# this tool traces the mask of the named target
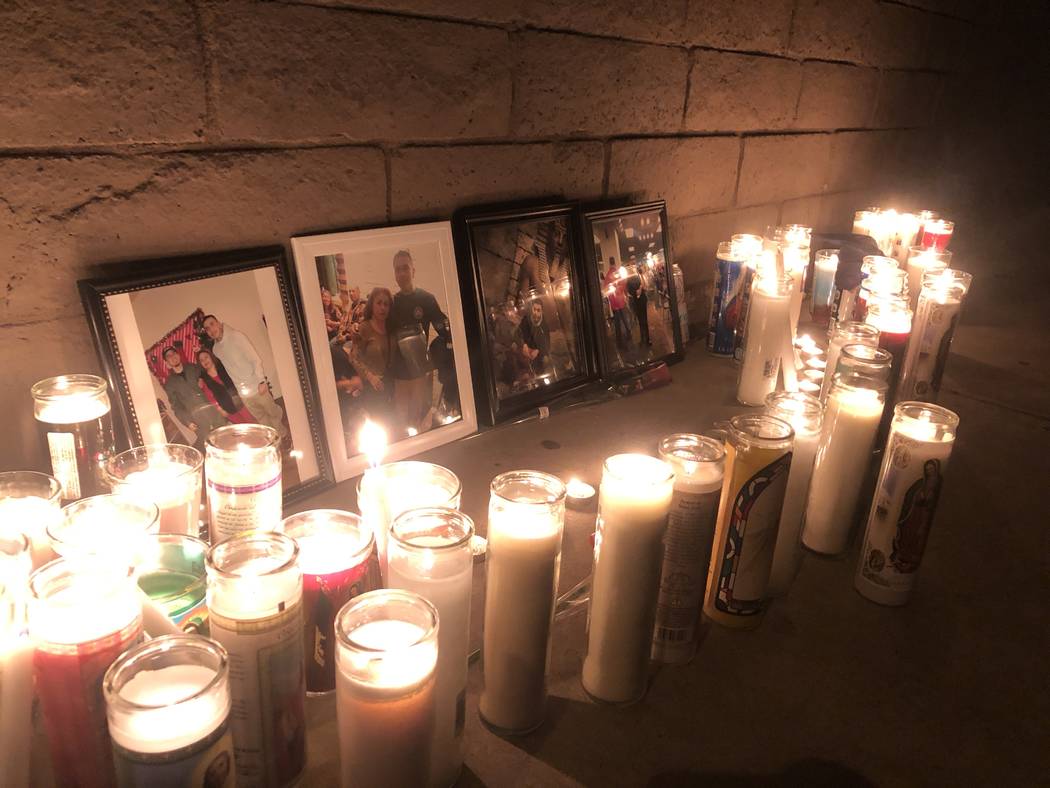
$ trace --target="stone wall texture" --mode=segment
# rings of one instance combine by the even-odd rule
[[[996,19],[996,3],[991,0],[322,0],[287,3],[222,0],[16,0],[0,5],[0,303],[0,409],[4,414],[2,469],[43,465],[33,432],[28,388],[36,379],[65,372],[99,370],[75,283],[107,263],[276,242],[301,232],[448,217],[458,206],[552,194],[586,201],[623,196],[667,199],[674,252],[684,271],[693,323],[705,320],[714,247],[732,232],[759,232],[779,221],[807,221],[827,230],[847,230],[853,210],[879,200],[919,198],[912,175],[928,165],[939,144],[938,107],[945,83],[966,77],[966,51]]]

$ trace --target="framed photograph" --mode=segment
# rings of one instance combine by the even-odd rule
[[[475,377],[479,411],[490,425],[513,418],[594,380],[597,372],[588,317],[587,290],[581,263],[576,204],[565,203],[533,207],[520,207],[467,210],[457,215],[457,249],[461,257],[461,266],[470,272],[464,286],[475,306],[471,322],[481,340],[474,349]]]
[[[588,276],[590,283],[601,373],[606,379],[627,375],[661,361],[670,363],[682,360],[683,344],[671,250],[668,237],[665,203],[658,202],[583,212],[583,218]]]
[[[327,427],[328,444],[338,480],[362,474],[368,464],[358,448],[358,435],[366,419],[380,424],[388,434],[388,460],[402,459],[475,432],[477,425],[466,332],[461,304],[458,273],[449,221],[301,236],[291,240],[297,275],[303,297],[307,329],[319,382],[319,396]]]
[[[209,431],[229,423],[260,423],[276,428],[282,440],[284,498],[291,502],[334,483],[315,398],[310,360],[304,350],[298,301],[282,246],[274,246],[107,266],[120,273],[78,282],[98,351],[118,404],[117,412],[132,445],[170,442],[192,445],[202,450]]]

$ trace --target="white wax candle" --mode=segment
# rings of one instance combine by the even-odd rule
[[[30,601],[29,630],[33,640],[41,642],[72,645],[92,642],[119,632],[133,622],[141,620],[142,606],[139,589],[130,578],[122,585],[111,576],[103,577],[97,567],[87,570],[86,575],[98,574],[97,593],[87,592],[88,582],[86,578],[75,585],[52,592],[45,601]]]
[[[826,554],[838,554],[846,549],[857,503],[871,457],[875,439],[884,405],[874,390],[834,389],[829,397],[812,476],[802,535],[803,544],[809,549]]]
[[[781,283],[770,277],[759,277],[755,282],[751,296],[745,340],[744,358],[737,393],[738,400],[745,405],[761,405],[775,387],[785,341],[790,345],[791,327],[790,319],[791,299],[791,289],[784,290]]]
[[[133,500],[156,504],[160,511],[159,533],[173,533],[197,536],[201,496],[201,479],[188,464],[174,462],[167,462],[151,465],[148,469],[130,472],[123,480],[114,484],[114,492]]]
[[[818,257],[815,262],[815,269],[812,298],[814,306],[830,307],[833,293],[835,278],[839,261],[838,254],[825,257]]]
[[[910,255],[906,262],[910,300],[913,310],[916,306],[922,289],[923,277],[928,273],[932,273],[948,267],[943,253],[936,249],[926,249]]]
[[[667,463],[648,456],[626,454],[609,457],[599,490],[599,525],[596,537],[594,570],[588,630],[588,648],[582,669],[582,684],[589,695],[605,701],[620,703],[638,700],[645,690],[663,557],[663,542],[674,485],[673,472]]]
[[[41,497],[28,496],[26,497],[12,497],[0,499],[0,526],[10,526],[25,534],[30,541],[33,569],[38,568],[54,557],[47,534],[48,528],[61,521],[61,510],[57,501],[49,501]]]
[[[276,531],[280,527],[282,511],[282,468],[279,452],[254,449],[244,444],[239,450],[226,454],[209,453],[206,460],[207,497],[211,540],[213,544],[229,537],[250,531]]]
[[[826,400],[833,382],[839,359],[843,347],[849,344],[861,344],[877,348],[880,334],[876,331],[860,331],[838,331],[833,334],[829,342],[824,377],[820,392],[820,398],[822,402]]]
[[[115,496],[101,496],[82,500],[65,508],[61,522],[55,524],[50,531],[52,549],[59,555],[65,557],[93,557],[127,566],[135,565],[144,548],[148,534],[158,533],[157,511],[152,504],[129,506]],[[97,505],[85,505],[92,501],[98,501]]]
[[[810,251],[809,247],[802,247],[791,245],[784,247],[783,252],[786,273],[791,277],[793,283],[790,300],[791,336],[794,337],[797,333],[804,293],[804,285]]]
[[[0,639],[0,784],[6,788],[24,788],[29,785],[29,767],[33,726],[31,709],[33,694],[32,673],[33,645],[27,636],[12,630]]]
[[[935,387],[939,385],[938,366],[942,372],[950,344],[962,307],[962,290],[953,287],[956,283],[949,273],[940,278],[935,278],[937,284],[924,288],[920,297],[901,370],[900,386],[897,395],[897,400],[932,400],[936,394]]]

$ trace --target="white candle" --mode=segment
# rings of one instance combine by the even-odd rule
[[[6,589],[0,588],[0,784],[6,788],[24,788],[29,785],[29,769],[32,729],[32,669],[33,645],[24,631],[24,620],[19,611],[23,602]]]
[[[846,549],[860,492],[868,469],[884,404],[886,382],[857,376],[836,379],[829,396],[812,475],[802,535],[803,545],[817,553],[838,554]]]
[[[790,301],[793,285],[791,277],[776,277],[756,275],[750,301],[743,359],[736,398],[744,405],[760,405],[775,388],[785,342],[790,345],[791,330],[790,315]]]
[[[64,557],[93,557],[125,566],[134,566],[147,543],[147,536],[158,532],[159,510],[153,503],[140,503],[115,495],[100,495],[82,499],[62,508],[62,518],[47,530],[53,552]]]
[[[964,301],[973,277],[965,272],[945,268],[941,273],[927,274],[919,299],[912,330],[902,366],[897,398],[901,400],[931,400],[937,396],[951,343]]]
[[[280,527],[282,512],[282,466],[279,435],[275,429],[257,424],[231,424],[212,431],[206,440],[206,472],[209,525],[212,543],[250,531],[273,531]]]
[[[927,249],[920,246],[914,246],[909,249],[906,265],[909,295],[912,308],[916,308],[924,277],[929,273],[934,273],[950,266],[952,252],[933,249]]]
[[[61,506],[62,485],[54,477],[41,473],[25,471],[0,472],[0,526],[15,529],[25,534],[30,541],[33,570],[55,557],[51,549],[47,530],[62,519]]]
[[[160,532],[198,536],[199,530],[203,455],[192,447],[175,444],[158,444],[132,448],[113,457],[105,464],[105,475],[113,492],[136,501],[156,504],[160,511]]]
[[[838,324],[830,339],[827,354],[825,373],[820,394],[820,398],[823,403],[826,399],[831,387],[841,351],[844,346],[850,344],[862,344],[877,348],[879,340],[879,328],[860,322],[844,322]]]
[[[921,226],[921,221],[918,215],[910,213],[904,213],[898,215],[892,229],[889,241],[889,254],[897,260],[903,268],[908,258],[909,249],[916,244]]]
[[[833,298],[835,279],[839,262],[838,249],[817,250],[814,265],[814,276],[812,294],[812,307],[814,318],[820,325],[827,325]]]
[[[639,700],[645,691],[663,558],[663,542],[674,485],[674,474],[670,465],[662,460],[638,454],[620,454],[606,459],[599,494],[599,510],[588,631],[588,646],[582,669],[583,687],[592,697],[611,703],[627,703]]]
[[[174,665],[137,674],[119,693],[121,698],[130,703],[153,708],[136,715],[130,715],[118,726],[110,725],[110,733],[115,743],[127,750],[138,753],[159,753],[182,749],[209,735],[223,723],[228,712],[228,697],[225,704],[210,696],[193,697],[215,680],[216,670],[199,665]]]

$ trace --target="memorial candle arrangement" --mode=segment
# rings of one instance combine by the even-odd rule
[[[511,471],[495,477],[490,486],[486,590],[482,652],[484,685],[479,704],[479,713],[484,723],[503,733],[525,733],[538,727],[544,720],[547,692],[547,672],[558,582],[565,511],[565,485],[556,477],[536,471]]]
[[[709,437],[690,434],[675,434],[660,440],[658,456],[671,467],[674,473],[673,493],[669,510],[651,656],[654,660],[669,664],[682,664],[690,661],[695,654],[707,574],[725,468],[725,442]]]
[[[30,539],[33,569],[38,568],[54,557],[47,532],[48,528],[62,519],[61,505],[62,485],[55,477],[33,471],[9,471],[0,473],[0,523],[15,527]]]
[[[233,536],[252,531],[273,531],[279,528],[282,514],[282,465],[279,433],[273,428],[257,424],[231,424],[213,430],[208,436],[205,449],[205,468],[210,536],[213,544]]]
[[[790,311],[793,282],[791,277],[759,274],[755,279],[748,315],[743,361],[738,382],[737,398],[742,404],[754,406],[763,404],[766,396],[775,389],[785,345],[790,349],[791,337]]]
[[[199,535],[203,455],[193,447],[176,444],[159,444],[132,448],[109,459],[104,468],[112,492],[135,501],[156,504],[160,513],[159,532],[164,533],[183,534],[195,537]]]
[[[839,356],[844,346],[851,344],[862,344],[877,348],[879,337],[879,330],[874,326],[864,323],[851,321],[838,324],[832,334],[828,345],[826,370],[820,394],[821,401],[825,402],[829,393],[838,362]]]
[[[305,767],[305,688],[303,646],[302,578],[296,542],[284,534],[258,532],[232,537],[213,546],[207,557],[209,625],[211,637],[223,646],[229,655],[231,699],[235,710],[231,722],[238,784],[282,788],[297,783]]]
[[[415,788],[429,784],[431,751],[435,722],[435,676],[439,655],[439,616],[433,605],[417,594],[401,590],[378,590],[358,596],[340,610],[336,622],[338,679],[337,711],[342,788]]]
[[[952,252],[939,250],[934,248],[928,249],[918,246],[913,246],[909,251],[906,267],[908,278],[908,289],[911,307],[915,309],[926,274],[939,272],[950,266],[952,256]]]
[[[917,402],[903,402],[896,406],[864,538],[855,580],[856,589],[868,599],[885,605],[903,605],[910,596],[940,498],[944,475],[954,444],[959,418],[954,412],[938,406]]]
[[[29,768],[33,726],[32,715],[33,681],[32,675],[33,645],[25,632],[24,594],[20,588],[7,586],[0,580],[0,784],[6,788],[26,788],[29,784]]]
[[[835,277],[839,262],[839,249],[823,249],[816,252],[814,264],[814,272],[811,302],[811,309],[813,320],[817,325],[825,327],[829,324],[835,286]]]
[[[33,385],[31,391],[34,403],[34,415],[51,463],[52,474],[63,486],[62,500],[69,501],[105,492],[106,487],[102,477],[102,466],[116,451],[107,385],[104,379],[94,375],[74,374],[44,379]]]
[[[434,733],[431,750],[431,772],[429,784],[435,786],[452,786],[462,770],[463,758],[462,738],[465,721],[473,560],[471,542],[474,532],[473,521],[466,515],[451,508],[422,508],[407,511],[396,518],[391,527],[388,555],[389,587],[415,592],[430,602],[437,611],[440,624],[437,641],[438,658],[434,691],[435,699]]]
[[[129,788],[202,785],[211,788],[226,788],[235,785],[234,753],[230,725],[231,702],[228,656],[222,645],[203,637],[192,635],[168,635],[136,646],[119,657],[106,672],[103,688],[118,785]]]
[[[788,423],[767,415],[735,416],[729,424],[726,446],[726,473],[720,498],[718,518],[707,582],[704,610],[706,616],[717,623],[735,628],[753,628],[758,626],[766,605],[768,583],[792,458],[793,429]]]
[[[662,460],[639,454],[619,454],[606,459],[600,486],[592,587],[588,625],[588,646],[582,669],[582,685],[590,697],[610,703],[631,703],[640,700],[645,692],[663,559],[663,541],[667,526],[675,479],[672,467]]]

